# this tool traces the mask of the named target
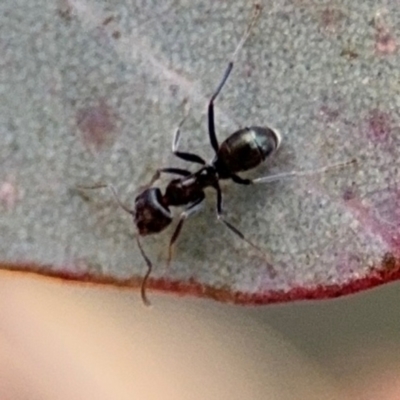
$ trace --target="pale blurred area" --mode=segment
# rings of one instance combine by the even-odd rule
[[[330,301],[250,308],[220,304],[205,300],[149,293],[154,307],[144,308],[136,291],[69,283],[27,275],[0,272],[0,400],[41,399],[155,399],[220,399],[271,399],[278,400],[301,399],[400,399],[400,292],[397,284],[363,294]]]

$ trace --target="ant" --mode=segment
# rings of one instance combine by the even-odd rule
[[[278,150],[281,143],[281,137],[278,131],[267,127],[252,126],[241,129],[232,134],[219,145],[216,135],[214,117],[214,102],[227,81],[233,68],[235,57],[246,41],[252,28],[261,13],[261,6],[257,3],[254,7],[254,14],[243,36],[239,42],[228,64],[221,80],[208,103],[208,131],[210,143],[215,153],[213,160],[209,164],[199,155],[192,153],[179,151],[180,131],[186,117],[179,124],[174,135],[172,145],[172,151],[175,156],[185,161],[202,165],[196,172],[178,168],[162,168],[158,169],[148,184],[140,188],[140,192],[135,199],[135,205],[133,209],[129,208],[121,202],[114,187],[109,184],[100,184],[92,186],[78,186],[79,189],[90,189],[109,188],[120,207],[132,216],[137,230],[135,237],[140,251],[147,265],[147,271],[142,281],[141,288],[141,296],[145,305],[151,305],[146,295],[146,284],[153,267],[141,244],[139,237],[159,233],[166,229],[173,221],[173,216],[169,207],[184,207],[169,243],[167,266],[170,262],[172,257],[172,248],[178,238],[186,219],[198,211],[205,197],[205,189],[210,187],[216,191],[217,199],[216,211],[218,220],[222,222],[228,229],[257,250],[264,252],[249,240],[233,225],[224,218],[222,204],[222,195],[219,181],[229,179],[238,184],[245,185],[270,182],[284,178],[324,171],[333,167],[342,166],[343,164],[323,168],[316,171],[295,171],[262,177],[253,180],[241,178],[237,173],[253,169]],[[171,180],[167,185],[164,193],[152,185],[160,178],[161,174],[172,174],[180,177]]]

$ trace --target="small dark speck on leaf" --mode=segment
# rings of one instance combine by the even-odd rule
[[[170,86],[169,84],[169,91],[171,95],[171,96],[175,98],[177,95],[179,90],[179,86],[175,84],[171,84]]]
[[[339,109],[330,107],[331,106],[326,105],[322,105],[320,108],[320,113],[326,120],[326,122],[331,123],[337,120],[337,119],[340,115],[340,113]]]
[[[103,24],[102,22],[103,26],[106,26],[107,25],[114,20],[114,16],[110,15],[112,16],[107,17],[103,22]]]
[[[57,10],[58,15],[67,22],[70,22],[72,19],[72,11],[73,13],[72,7],[69,1],[70,0],[62,0]]]
[[[391,33],[384,20],[382,14],[378,13],[373,20],[373,25],[376,31],[375,36],[375,50],[378,54],[385,55],[393,54],[397,49],[397,45],[396,40]]]
[[[80,190],[77,188],[69,188],[68,192],[70,196],[73,196],[77,195],[84,201],[88,203],[92,202],[94,200],[92,200],[93,198],[88,195],[84,190]]]
[[[253,63],[247,62],[244,66],[244,72],[247,77],[251,77],[253,72],[255,69],[255,67]]]
[[[386,54],[391,54],[395,52],[397,47],[396,42],[390,33],[386,33],[383,35],[377,35],[376,44],[376,49],[379,53]]]
[[[340,56],[343,57],[350,59],[348,60],[353,60],[359,57],[359,54],[355,51],[349,48],[345,48],[341,50]]]
[[[112,33],[112,37],[115,39],[119,39],[121,37],[121,33],[119,31],[115,31]]]
[[[387,32],[383,34],[379,33],[376,36],[376,43],[375,47],[377,51],[378,52],[382,54],[391,54],[395,52],[397,47],[396,41],[395,40],[390,33]]]
[[[352,186],[347,188],[346,188],[343,193],[342,197],[344,201],[349,201],[355,198],[356,198],[357,193],[356,195],[355,185]]]
[[[76,122],[77,120],[77,125],[82,134],[83,141],[87,147],[91,147],[98,151],[106,146],[111,144],[113,139],[112,134],[115,128],[116,115],[111,107],[107,105],[104,100],[100,100],[97,105],[87,107],[77,111]]]
[[[336,31],[339,26],[345,15],[343,11],[338,8],[328,7],[327,6],[320,14],[320,23],[323,28],[327,31],[333,32]]]
[[[392,125],[391,118],[389,114],[378,109],[374,109],[369,112],[367,119],[368,129],[368,134],[370,139],[375,142],[383,142],[387,140],[390,134],[392,129]]]
[[[382,261],[382,267],[388,272],[392,272],[398,269],[399,266],[395,257],[392,253],[389,252],[385,254]]]

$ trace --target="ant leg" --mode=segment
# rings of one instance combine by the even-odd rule
[[[147,282],[152,270],[152,264],[150,260],[144,251],[139,238],[138,234],[135,235],[140,252],[146,263],[148,268],[146,273],[142,281],[141,288],[141,297],[143,302],[146,306],[150,306],[151,304],[146,295],[146,288]],[[119,206],[128,213],[132,215],[134,214],[134,210],[132,210],[125,206],[119,198],[115,189],[113,185],[109,184],[98,184],[91,186],[76,186],[80,189],[94,189],[109,188],[113,195]]]
[[[235,183],[245,185],[249,185],[253,183],[251,179],[246,179],[242,178],[239,176],[235,174],[233,174],[232,173],[231,178]]]
[[[261,249],[246,238],[243,233],[242,233],[233,225],[229,222],[223,217],[222,202],[222,193],[218,182],[217,182],[214,187],[216,189],[217,193],[217,216],[218,220],[222,222],[234,233],[240,238],[245,241],[254,248],[258,249],[256,250],[262,251]]]
[[[257,20],[261,12],[261,4],[255,4],[252,18],[245,32],[232,55],[231,59],[228,63],[227,67],[220,82],[217,87],[209,102],[208,107],[208,123],[209,137],[211,145],[216,153],[218,152],[219,146],[215,131],[214,112],[214,102],[217,97],[224,86],[226,82],[229,77],[234,65],[234,60],[237,54],[243,46],[247,39],[253,26]]]
[[[115,187],[111,184],[107,184],[99,183],[101,184],[91,185],[93,186],[76,185],[76,188],[80,190],[87,190],[98,189],[107,188],[112,192],[113,196],[117,203],[123,210],[132,215],[134,214],[134,210],[131,209],[124,204],[120,199],[116,191]]]
[[[152,264],[150,260],[144,251],[140,242],[138,233],[135,236],[140,252],[146,263],[148,268],[146,273],[142,281],[141,288],[141,297],[143,302],[146,306],[150,306],[151,304],[148,299],[145,292],[146,288],[147,281],[151,273],[152,269]],[[134,214],[134,210],[132,210],[125,206],[119,198],[113,185],[109,184],[98,184],[91,186],[83,186],[79,185],[77,189],[94,189],[109,188],[113,195],[119,206],[128,213],[132,215]]]
[[[141,288],[141,297],[143,302],[146,306],[150,306],[151,304],[148,299],[146,295],[146,289],[147,281],[151,273],[152,269],[152,264],[150,260],[144,251],[139,238],[139,234],[135,234],[135,236],[138,246],[142,256],[146,263],[148,268],[146,273],[142,281]],[[134,214],[134,210],[132,210],[125,206],[119,198],[113,185],[109,184],[99,184],[91,186],[78,186],[78,189],[94,189],[109,188],[117,202],[120,207],[127,212],[132,215]]]
[[[315,174],[324,173],[330,170],[344,167],[348,165],[357,163],[357,159],[354,159],[349,161],[341,163],[326,166],[319,169],[314,170],[298,171],[293,171],[281,173],[276,174],[258,178],[252,180],[250,179],[245,179],[233,173],[230,177],[235,183],[245,185],[249,185],[255,183],[268,183],[284,179],[300,176],[314,175]]]
[[[192,171],[191,173],[190,171],[178,168],[163,168],[158,170],[161,173],[166,173],[178,175],[183,176],[188,176],[192,175]]]
[[[159,168],[161,169],[157,169],[150,181],[150,182],[145,185],[140,186],[137,190],[140,192],[142,192],[147,189],[151,187],[160,177],[161,173],[176,174],[174,175],[187,176],[185,177],[192,175],[190,171],[178,168]]]
[[[177,239],[181,231],[184,222],[187,218],[195,213],[200,210],[202,204],[201,204],[205,197],[203,193],[203,196],[191,204],[186,208],[184,212],[182,212],[180,216],[179,221],[171,238],[169,245],[168,252],[168,256],[166,265],[169,266],[172,258],[172,252],[173,246]]]
[[[246,238],[244,234],[232,224],[226,220],[223,216],[222,203],[222,193],[218,182],[218,180],[214,186],[217,192],[217,216],[218,220],[222,222],[228,229],[236,235],[242,240],[261,253],[266,262],[271,276],[275,276],[276,272],[270,261],[270,257],[259,247],[252,242],[247,238]]]
[[[192,153],[182,152],[178,151],[179,142],[180,138],[180,128],[186,118],[186,116],[181,122],[178,127],[174,135],[172,146],[172,151],[174,155],[186,161],[197,163],[198,163],[205,166],[206,162],[204,159],[197,155]]]
[[[309,176],[324,173],[331,170],[342,168],[349,165],[358,163],[356,159],[352,159],[352,160],[345,162],[330,165],[314,170],[294,171],[279,173],[274,175],[266,176],[254,179],[251,183],[268,183],[276,181],[283,179],[292,178],[302,176]]]
[[[148,279],[152,271],[152,264],[150,260],[144,251],[139,238],[139,235],[136,235],[136,239],[140,252],[146,263],[148,268],[146,273],[142,281],[141,286],[141,297],[143,302],[145,306],[150,306],[151,304],[147,297],[146,292],[146,288]]]

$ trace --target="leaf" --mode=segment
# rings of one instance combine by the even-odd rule
[[[236,129],[248,125],[266,125],[278,128],[283,137],[282,149],[274,157],[249,175],[255,177],[290,171],[315,171],[328,165],[357,159],[357,165],[246,188],[232,183],[223,183],[225,216],[267,254],[274,267],[274,275],[260,253],[236,237],[215,219],[215,194],[210,190],[203,212],[185,222],[170,268],[165,267],[171,230],[144,240],[143,246],[156,267],[148,287],[246,304],[341,296],[399,278],[400,215],[397,161],[399,157],[399,114],[397,110],[399,79],[398,61],[399,13],[393,4],[381,10],[361,2],[343,2],[339,8],[289,0],[265,3],[261,18],[238,56],[232,76],[217,101],[216,122],[220,142]],[[132,207],[137,188],[149,181],[157,167],[188,167],[170,153],[172,134],[185,112],[185,101],[191,105],[190,116],[183,126],[181,148],[212,158],[206,127],[206,104],[249,20],[251,8],[247,2],[203,1],[193,5],[168,1],[156,5],[121,1],[109,3],[86,0],[36,1],[33,8],[6,2],[1,3],[1,99],[0,107],[1,145],[0,195],[1,267],[69,279],[139,287],[146,266],[133,239],[134,226],[129,216],[120,209],[107,190],[79,192],[75,186],[112,182],[125,205]]]

